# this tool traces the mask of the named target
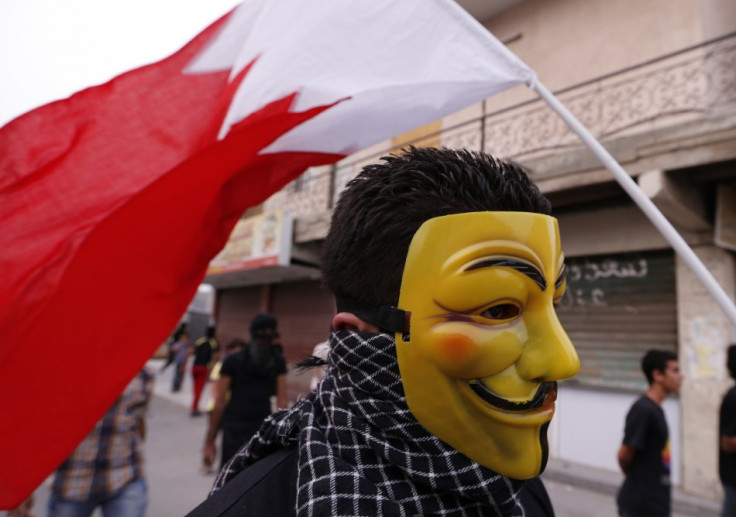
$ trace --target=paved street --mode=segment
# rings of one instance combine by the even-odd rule
[[[581,489],[572,485],[549,480],[545,480],[545,485],[552,501],[555,511],[557,517],[616,517],[617,514],[614,496],[609,494]]]
[[[200,472],[200,452],[206,429],[206,417],[193,418],[189,416],[189,406],[191,399],[191,380],[188,376],[179,394],[170,393],[170,380],[174,370],[170,367],[162,373],[157,374],[155,392],[148,414],[148,437],[145,444],[150,501],[148,515],[152,517],[181,517],[205,498],[214,479],[214,475],[205,475]],[[566,477],[558,467],[543,475],[558,517],[616,517],[616,508],[613,494],[582,488],[586,484],[574,482],[576,474],[567,472]],[[36,492],[33,513],[36,517],[45,516],[50,483],[48,478]],[[717,513],[700,509],[695,513],[674,513],[672,517],[685,517],[689,515],[711,516]],[[151,361],[149,365],[153,371],[158,372],[161,361]],[[209,393],[206,389],[201,404],[203,409]]]
[[[617,517],[617,512],[614,493],[597,491],[582,488],[572,484],[546,479],[545,485],[553,503],[555,511],[557,517]],[[694,512],[683,513],[674,510],[671,517],[691,517],[696,515],[700,517],[715,517],[721,514],[707,509],[699,508]]]

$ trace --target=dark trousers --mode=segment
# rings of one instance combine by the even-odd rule
[[[180,391],[181,387],[184,377],[184,372],[185,366],[182,364],[175,363],[175,371],[172,384],[172,392],[176,392]]]

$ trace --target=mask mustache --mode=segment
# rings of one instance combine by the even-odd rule
[[[556,397],[557,387],[557,382],[541,382],[534,396],[531,400],[523,402],[516,402],[500,397],[489,390],[481,381],[477,379],[469,383],[472,390],[485,401],[493,406],[506,411],[512,411],[516,412],[534,410],[542,407],[546,402],[550,394]]]

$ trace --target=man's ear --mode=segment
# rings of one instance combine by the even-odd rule
[[[332,322],[333,329],[337,331],[339,330],[361,332],[378,332],[379,330],[377,327],[363,320],[352,313],[346,312],[340,312],[335,315]]]
[[[653,380],[652,384],[662,381],[664,377],[664,372],[661,371],[657,369],[653,369],[655,370],[652,370],[652,380]]]

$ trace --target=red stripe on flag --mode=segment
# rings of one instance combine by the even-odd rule
[[[160,63],[129,72],[100,87],[89,89],[18,118],[0,131],[0,145],[4,153],[0,168],[10,172],[0,187],[1,249],[0,267],[4,276],[0,291],[0,373],[6,398],[0,430],[0,508],[10,508],[23,500],[72,451],[175,325],[201,282],[210,259],[222,248],[239,216],[248,207],[263,201],[309,166],[332,162],[343,156],[314,153],[284,153],[260,156],[258,151],[295,126],[330,107],[322,107],[298,114],[288,113],[294,95],[274,103],[234,126],[223,141],[205,141],[222,119],[223,95],[230,98],[234,90],[226,88],[226,73],[187,76],[178,72],[216,29],[214,25],[178,53]]]

